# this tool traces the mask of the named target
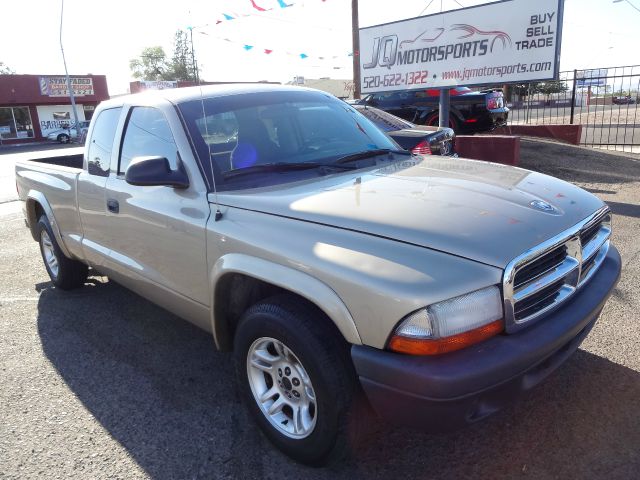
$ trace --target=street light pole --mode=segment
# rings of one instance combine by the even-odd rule
[[[63,17],[64,11],[64,0],[61,0],[61,8],[60,25],[59,40],[63,61],[65,72],[67,88],[68,90],[73,112],[76,130],[76,139],[80,139],[80,127],[75,101],[73,90],[71,83],[70,77],[68,73],[66,61],[63,47],[62,38]],[[69,129],[69,139],[71,139],[71,132]]]

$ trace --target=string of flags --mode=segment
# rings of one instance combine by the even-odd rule
[[[293,7],[300,2],[280,0],[248,0],[250,6],[248,11],[240,13],[233,11],[228,11],[221,14],[223,16],[216,18],[215,25],[230,21],[244,17],[254,16],[256,14],[252,10],[262,13],[270,11]],[[294,56],[302,60],[310,58],[320,60],[334,60],[343,56],[342,55],[324,56],[311,56],[307,53],[303,52],[277,51],[277,53],[282,53],[290,56]],[[268,55],[273,53],[275,49],[269,48],[259,48],[254,45],[242,42],[234,41],[228,38],[216,37],[215,38],[231,43],[240,44],[246,52],[261,50],[263,54]],[[188,30],[195,30],[204,35],[210,35],[202,30],[203,27],[209,27],[210,24],[194,27],[187,27]],[[353,57],[353,53],[349,53],[345,56]],[[319,0],[323,3],[327,0]]]
[[[237,41],[224,37],[212,37],[227,42],[240,45],[246,52],[255,51],[253,52],[260,51],[266,55],[270,55],[275,52],[275,53],[284,54],[290,56],[296,57],[302,60],[308,59],[321,60],[334,60],[340,58],[353,56],[352,53],[341,55],[336,55],[316,56],[310,55],[304,52],[296,52],[277,50],[270,48],[258,47],[258,46]],[[206,35],[208,34],[201,32]]]
[[[255,14],[252,10],[254,10],[261,13],[280,9],[288,8],[296,5],[301,2],[285,2],[284,0],[249,0],[251,6],[251,10],[239,13],[235,11],[229,11],[221,13],[222,16],[217,18],[215,22],[215,25],[228,21],[234,20],[241,17],[251,16]],[[324,4],[327,0],[319,0]],[[274,1],[276,2],[277,6],[274,5]]]

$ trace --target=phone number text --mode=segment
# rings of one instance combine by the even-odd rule
[[[382,76],[378,75],[374,76],[365,76],[363,79],[363,85],[365,89],[383,87],[416,85],[427,83],[428,79],[428,71],[424,70],[412,72],[391,74]]]

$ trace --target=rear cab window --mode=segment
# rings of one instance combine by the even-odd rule
[[[89,174],[99,176],[109,176],[111,154],[113,147],[115,135],[121,113],[122,107],[118,107],[101,111],[95,120],[91,139],[87,149],[87,170]]]

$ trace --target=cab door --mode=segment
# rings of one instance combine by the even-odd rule
[[[127,114],[119,153],[107,180],[104,199],[107,218],[106,224],[110,237],[109,268],[118,280],[144,296],[193,321],[193,316],[187,312],[191,307],[202,310],[209,302],[206,250],[206,224],[210,211],[204,183],[190,151],[181,156],[176,141],[178,136],[182,145],[189,145],[173,108],[167,105],[164,111],[153,106],[131,106]],[[132,159],[142,156],[166,157],[174,169],[183,158],[189,161],[183,163],[189,177],[189,187],[181,189],[165,186],[135,186],[127,183],[124,174]],[[171,128],[167,116],[171,117],[175,128]]]
[[[71,238],[70,245],[81,245],[81,251],[78,256],[85,258],[90,265],[99,270],[104,270],[104,264],[109,251],[110,236],[106,230],[105,219],[106,215],[105,188],[109,174],[112,161],[112,156],[117,147],[116,136],[121,118],[122,106],[101,110],[94,121],[89,142],[85,148],[85,166],[83,172],[79,175],[77,185],[77,195],[78,209],[82,230],[82,238]]]

